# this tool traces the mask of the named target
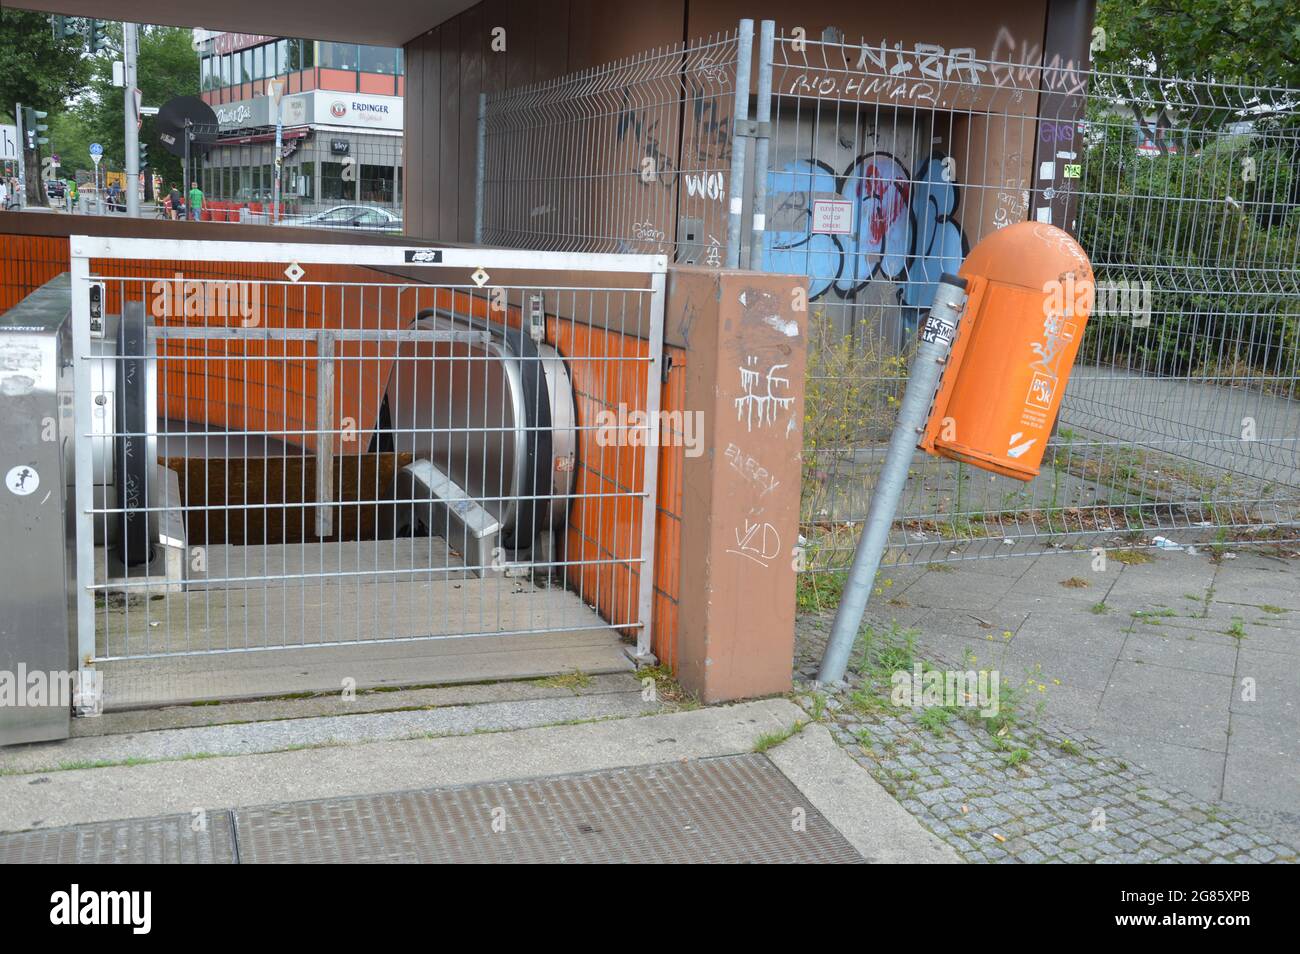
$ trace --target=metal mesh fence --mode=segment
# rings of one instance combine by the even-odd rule
[[[74,341],[78,391],[89,395],[75,426],[79,638],[85,657],[119,659],[418,640],[616,630],[648,649],[657,457],[647,453],[638,411],[657,420],[662,332],[663,260],[642,256],[575,262],[571,257],[390,248],[232,243],[226,259],[215,260],[187,241],[77,239],[73,259],[74,310],[93,300]],[[556,281],[522,286],[512,277],[526,267],[549,269]]]
[[[815,332],[804,503],[817,568],[847,562],[874,478],[916,322],[940,271],[954,271],[965,251],[984,234],[1030,215],[1073,230],[1090,255],[1097,280],[1096,304],[1039,477],[1026,484],[919,454],[895,529],[893,559],[904,562],[976,557],[1094,545],[1295,538],[1300,486],[1296,455],[1300,408],[1296,403],[1297,215],[1291,184],[1296,162],[1295,98],[1291,92],[1099,74],[1060,75],[1031,64],[965,61],[932,67],[929,83],[887,77],[921,73],[923,57],[891,51],[887,66],[869,53],[822,49],[810,81],[804,62],[784,64],[777,44],[777,115],[795,118],[776,125],[769,188],[787,186],[797,174],[809,194],[830,192],[832,163],[852,153],[832,192],[856,200],[853,234],[830,238],[809,228],[782,233],[780,204],[771,212],[763,267],[809,274]],[[845,102],[854,83],[892,100],[931,101],[929,109]],[[802,89],[820,79],[833,96],[809,102]]]
[[[725,258],[731,182],[733,124],[740,43],[738,31],[656,50],[549,81],[485,96],[481,107],[478,240],[488,245],[595,252],[677,252],[679,260],[721,265]]]
[[[802,522],[812,571],[840,567],[849,561],[904,385],[914,334],[942,271],[956,272],[969,248],[996,230],[1025,219],[1052,223],[1076,235],[1093,262],[1096,302],[1039,477],[1026,483],[918,453],[891,540],[891,562],[928,562],[1080,547],[1296,539],[1300,499],[1296,386],[1300,299],[1300,108],[1296,91],[1096,72],[1040,62],[1009,46],[988,60],[959,49],[878,47],[837,37],[767,36],[758,45],[753,124],[743,77],[701,101],[720,106],[710,143],[764,143],[726,184],[755,228],[737,234],[736,260],[752,268],[807,277],[810,337]],[[685,224],[701,178],[728,167],[723,154],[695,150],[693,92],[705,88],[697,51],[720,51],[748,75],[745,42],[706,40],[495,97],[486,104],[483,140],[483,242],[542,248],[674,250],[677,260],[722,264],[723,257],[700,258]],[[639,181],[637,160],[649,157],[655,169],[679,168],[652,193]],[[624,120],[639,106],[661,109],[657,122]],[[679,229],[662,228],[647,239],[640,225],[675,221]],[[643,141],[630,133],[670,130]]]

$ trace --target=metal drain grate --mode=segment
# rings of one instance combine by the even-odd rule
[[[230,864],[235,862],[232,821],[229,811],[208,812],[206,818],[182,815],[87,824],[63,828],[0,835],[0,864],[172,864],[179,863]]]
[[[194,817],[183,815],[90,824],[0,836],[0,863],[373,863],[377,862],[548,863],[862,862],[862,858],[764,755],[742,755],[544,779],[320,800],[208,813],[206,830],[194,831]]]
[[[360,797],[347,797],[235,811],[242,862],[345,863],[404,862],[504,863],[862,862],[862,858],[765,756],[745,755],[545,779]]]

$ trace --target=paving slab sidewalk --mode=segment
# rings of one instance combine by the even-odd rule
[[[1052,731],[1064,738],[1093,740],[1114,762],[1132,765],[1138,776],[1105,782],[1101,790],[1164,787],[1208,815],[1230,813],[1270,843],[1267,851],[1286,857],[1300,850],[1300,570],[1300,562],[1246,549],[1216,560],[1210,551],[1142,551],[1152,562],[1127,564],[1112,557],[1099,569],[1090,553],[1067,553],[883,570],[867,617],[876,633],[912,629],[918,655],[953,665],[997,668],[1007,684],[1032,686]],[[813,676],[831,616],[811,614],[800,619],[796,669],[807,680]],[[905,718],[884,734],[910,740],[925,737]],[[836,714],[852,751],[863,722]],[[905,758],[884,771],[917,770]]]

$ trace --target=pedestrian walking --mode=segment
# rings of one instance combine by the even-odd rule
[[[204,195],[197,182],[198,181],[192,181],[189,193],[189,204],[190,218],[194,221],[199,221],[201,215],[204,199]]]

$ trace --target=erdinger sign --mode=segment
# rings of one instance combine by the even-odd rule
[[[968,300],[920,447],[932,454],[962,461],[992,472],[1025,481],[1036,477],[1093,304],[1093,274],[1087,256],[1069,233],[1045,223],[1023,222],[1000,230],[980,241],[965,259],[959,275],[967,280]]]
[[[345,94],[316,91],[315,122],[319,124],[341,125],[400,131],[403,123],[403,102],[400,97],[358,94]]]

